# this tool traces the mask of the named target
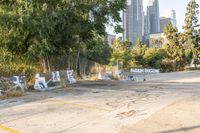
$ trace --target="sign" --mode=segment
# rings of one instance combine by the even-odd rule
[[[57,82],[61,81],[60,75],[59,71],[54,71],[56,72],[52,72],[52,80],[53,82]]]
[[[67,78],[70,84],[76,83],[77,82],[74,75],[74,71],[72,70],[67,70]]]
[[[160,69],[131,69],[130,72],[133,73],[152,73],[150,74],[156,73],[160,73]]]
[[[16,87],[22,88],[21,89],[22,91],[26,91],[24,90],[27,89],[25,78],[24,76],[14,76],[9,79],[16,85]]]
[[[44,89],[48,88],[45,78],[46,77],[40,77],[40,75],[38,74],[36,74],[35,83],[34,88],[38,90],[46,90]]]

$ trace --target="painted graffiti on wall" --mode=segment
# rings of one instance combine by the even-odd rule
[[[61,80],[59,71],[54,71],[56,72],[52,72],[52,81],[55,82],[60,82]]]
[[[74,71],[72,70],[67,70],[67,79],[69,82],[69,84],[72,84],[77,82],[75,78]]]

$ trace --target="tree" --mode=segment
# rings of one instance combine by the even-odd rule
[[[185,51],[183,45],[179,43],[180,32],[179,34],[177,28],[173,27],[172,23],[170,23],[165,27],[164,32],[165,35],[168,40],[168,42],[165,47],[165,51],[166,50],[168,56],[166,57],[170,60],[175,62],[176,64],[177,69],[179,67],[183,67],[185,63]]]
[[[77,63],[83,47],[88,47],[85,45],[90,45],[91,42],[95,41],[95,36],[106,36],[106,27],[105,25],[110,23],[110,21],[117,23],[121,21],[121,19],[119,11],[123,10],[126,5],[124,0],[111,1],[107,0],[95,0],[91,1],[85,0],[41,0],[1,0],[0,5],[0,32],[3,36],[0,36],[0,47],[5,47],[11,52],[25,57],[29,59],[40,63],[44,71],[46,71],[48,64],[50,58],[54,58],[56,56],[64,55],[68,55],[72,53],[78,57],[73,61]],[[117,24],[116,28],[119,32],[119,28]],[[96,45],[93,46],[95,49]]]
[[[85,56],[86,57],[91,60],[96,62],[100,64],[107,65],[109,62],[109,60],[111,56],[112,52],[112,48],[106,43],[105,38],[104,36],[96,36],[87,46]]]
[[[199,30],[198,18],[199,10],[198,11],[199,6],[196,1],[197,0],[190,0],[189,4],[188,2],[187,10],[185,16],[185,25],[183,26],[184,32],[184,38],[186,45],[190,45],[191,53],[192,58],[196,58],[199,57],[200,51],[199,39],[200,37],[198,29]]]
[[[146,49],[146,45],[142,43],[143,42],[139,39],[138,39],[135,46],[132,50],[133,57],[137,66],[141,67],[145,66],[146,63],[145,62],[144,57]]]
[[[128,41],[123,41],[119,39],[118,39],[116,40],[115,40],[112,46],[112,50],[111,63],[113,64],[117,64],[119,67],[119,64],[122,64],[122,67],[125,69],[127,69],[128,64],[127,66],[128,61],[131,59],[131,43]]]
[[[163,58],[164,60],[167,56],[167,54],[165,50],[164,49],[150,48],[146,50],[144,57],[146,65],[151,68],[160,69],[162,68],[162,64]]]
[[[6,49],[4,48],[0,48],[0,70],[1,76],[9,76],[18,75],[22,75],[26,76],[27,80],[29,80],[33,78],[35,73],[38,72],[39,72],[39,70],[36,64],[31,61],[27,61],[24,57],[14,54],[10,52]]]

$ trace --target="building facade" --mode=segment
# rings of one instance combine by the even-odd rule
[[[164,46],[168,41],[165,35],[163,34],[165,33],[156,33],[154,34],[150,34],[146,36],[145,37],[146,43],[148,47],[155,48],[163,48]]]
[[[159,5],[159,1],[157,0],[149,0],[149,2],[147,8],[147,19],[146,17],[147,21],[146,19],[147,27],[147,34],[152,34],[161,32],[160,31],[160,20]]]
[[[144,35],[147,35],[148,33],[147,20],[147,15],[145,15],[144,18]]]
[[[164,32],[165,27],[172,21],[171,18],[161,17],[160,20],[160,32]]]
[[[138,39],[142,39],[144,32],[144,19],[143,4],[143,0],[127,0],[127,8],[123,13],[123,27],[124,29],[123,40],[129,40],[132,44],[133,47]]]

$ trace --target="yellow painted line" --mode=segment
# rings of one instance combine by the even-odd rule
[[[106,112],[110,112],[113,110],[98,107],[90,105],[80,104],[71,102],[63,101],[53,101],[55,100],[51,101],[51,102],[55,102],[63,104],[65,104],[77,107],[84,108],[93,109],[94,110]]]
[[[74,103],[68,102],[64,102],[64,104],[66,104],[79,107],[92,109],[100,111],[109,112],[111,112],[113,110],[101,108],[94,106],[87,105]]]
[[[6,131],[6,133],[22,133],[18,131],[9,127],[2,125],[0,125],[0,129],[4,131]]]

